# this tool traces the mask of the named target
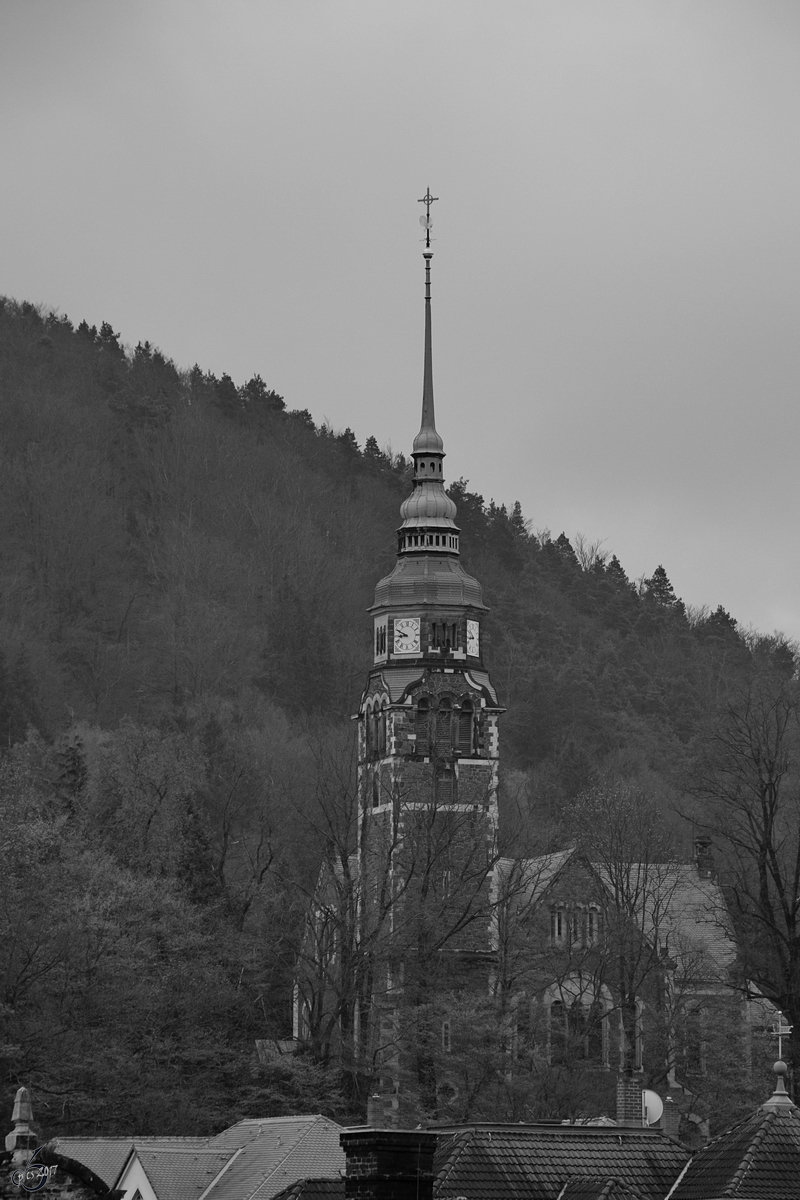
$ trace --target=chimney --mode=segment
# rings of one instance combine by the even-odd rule
[[[711,838],[704,835],[696,837],[694,841],[695,858],[699,879],[712,879],[714,874],[714,862],[711,847]]]
[[[419,1130],[403,1131],[360,1128],[341,1133],[340,1142],[346,1157],[345,1200],[432,1200],[434,1175],[433,1168],[433,1157],[437,1142],[436,1134]]]
[[[616,1121],[618,1125],[635,1126],[641,1128],[643,1124],[643,1105],[641,1079],[640,1075],[631,1071],[623,1071],[618,1074],[616,1093]]]
[[[679,1135],[680,1131],[681,1113],[679,1106],[675,1103],[671,1095],[667,1095],[665,1099],[662,1126],[664,1133],[669,1137],[676,1141],[680,1140]]]

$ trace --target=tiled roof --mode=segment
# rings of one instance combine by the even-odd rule
[[[243,1120],[211,1138],[59,1139],[57,1151],[86,1164],[110,1186],[114,1185],[130,1153],[134,1148],[160,1200],[197,1200],[216,1176],[220,1175],[208,1194],[208,1200],[270,1200],[280,1191],[305,1176],[337,1178],[346,1163],[339,1142],[340,1126],[320,1115]]]
[[[696,864],[672,862],[662,863],[629,863],[625,869],[634,881],[632,890],[641,894],[638,915],[645,937],[652,938],[657,931],[659,941],[680,964],[690,964],[697,971],[698,953],[709,981],[720,982],[725,980],[736,955],[735,944],[728,926],[727,912],[720,886],[713,880],[699,877]],[[575,851],[569,849],[534,859],[520,860],[518,867],[528,881],[524,896],[528,902],[536,900],[549,888]],[[600,863],[590,863],[591,868],[601,884],[613,894],[614,889],[607,867]],[[508,859],[505,871],[510,874],[514,860]],[[655,931],[655,917],[659,926]]]
[[[792,1105],[770,1109],[766,1106],[715,1139],[697,1153],[670,1195],[671,1200],[797,1200],[800,1195],[800,1109]]]
[[[288,1187],[278,1194],[275,1200],[342,1200],[345,1191],[344,1178],[328,1179],[313,1178],[300,1180]]]
[[[588,1176],[584,1177],[574,1176],[566,1183],[559,1196],[558,1200],[640,1200],[639,1194],[622,1184],[615,1178],[592,1177]]]
[[[136,1149],[137,1158],[148,1178],[159,1200],[197,1200],[225,1167],[230,1158],[230,1153],[197,1149],[152,1148],[137,1144]]]
[[[662,942],[667,938],[670,952],[680,965],[684,959],[694,967],[697,951],[701,950],[706,969],[717,982],[724,980],[736,957],[735,945],[728,923],[727,911],[721,889],[714,880],[701,878],[694,864],[676,864],[674,887],[663,915],[659,932]]]
[[[248,1120],[242,1121],[208,1141],[206,1147],[231,1152],[241,1147],[242,1151],[210,1193],[211,1200],[268,1200],[294,1182],[305,1177],[337,1177],[345,1165],[345,1157],[339,1143],[340,1126],[320,1115],[312,1116]]]
[[[497,871],[501,885],[506,884],[518,895],[520,904],[529,905],[538,900],[553,883],[560,872],[574,854],[574,848],[568,848],[564,850],[527,859],[502,858],[498,860]]]
[[[687,1161],[688,1151],[655,1131],[629,1128],[547,1125],[511,1126],[480,1126],[443,1131],[435,1158],[437,1178],[434,1191],[437,1200],[463,1196],[469,1200],[556,1200],[562,1190],[575,1176],[613,1181],[644,1200],[662,1200]]]
[[[192,1137],[129,1137],[115,1138],[93,1138],[65,1137],[56,1139],[52,1145],[57,1152],[86,1165],[110,1187],[114,1186],[133,1146],[168,1148],[186,1148],[203,1147],[207,1139]]]

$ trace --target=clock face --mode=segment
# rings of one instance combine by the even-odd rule
[[[416,617],[395,618],[394,625],[394,641],[393,646],[395,654],[414,654],[419,653],[420,645],[420,619]]]
[[[467,620],[467,655],[475,657],[479,657],[479,623],[474,620]]]

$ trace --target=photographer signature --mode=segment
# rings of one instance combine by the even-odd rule
[[[15,1186],[20,1187],[27,1192],[35,1192],[41,1189],[56,1174],[57,1166],[34,1162],[39,1151],[37,1147],[26,1166],[16,1169],[11,1174],[11,1181]]]

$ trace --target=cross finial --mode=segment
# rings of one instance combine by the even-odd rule
[[[417,201],[426,205],[426,212],[425,216],[420,218],[420,222],[426,230],[426,249],[430,249],[430,232],[432,224],[430,213],[431,204],[440,198],[433,196],[432,197],[429,186],[426,191],[426,195]]]
[[[772,1035],[777,1037],[778,1045],[778,1058],[782,1060],[782,1038],[791,1035],[793,1027],[787,1024],[783,1013],[779,1011],[772,1027]]]

